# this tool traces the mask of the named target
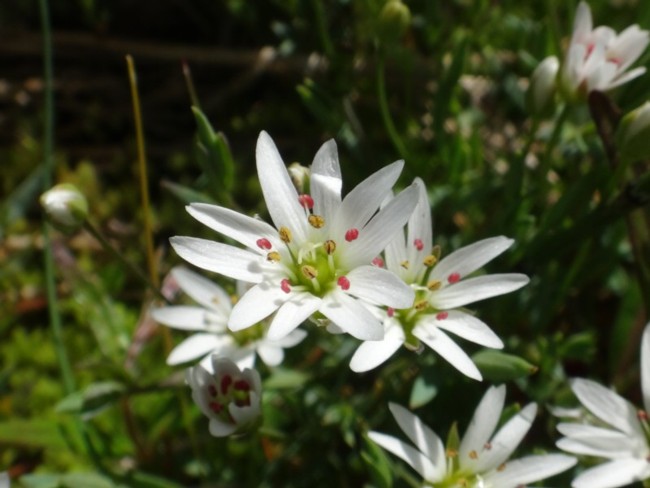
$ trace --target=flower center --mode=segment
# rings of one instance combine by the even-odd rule
[[[234,424],[235,422],[228,409],[229,405],[233,403],[238,407],[250,406],[250,395],[252,388],[248,381],[239,377],[234,377],[228,374],[224,374],[218,381],[213,381],[205,387],[204,393],[206,396],[208,406],[213,414],[225,423]]]

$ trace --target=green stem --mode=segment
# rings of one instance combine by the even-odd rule
[[[546,146],[546,149],[542,161],[542,173],[545,183],[547,180],[547,176],[551,166],[552,153],[557,145],[561,135],[562,130],[567,119],[570,109],[570,105],[566,104],[561,110],[560,114],[556,120],[553,131]]]
[[[84,228],[94,237],[99,241],[101,245],[115,257],[147,286],[156,296],[158,298],[166,303],[170,303],[169,301],[153,283],[149,279],[144,272],[124,257],[90,222],[86,221],[84,224]]]
[[[43,36],[44,62],[44,129],[43,142],[44,188],[48,190],[52,185],[54,166],[53,150],[54,146],[54,122],[53,87],[53,59],[49,10],[47,0],[40,0],[39,5],[41,16]],[[46,290],[48,305],[49,316],[56,353],[66,394],[71,394],[75,389],[75,383],[69,358],[62,335],[62,324],[56,290],[55,269],[49,225],[43,224],[45,272]]]
[[[335,52],[329,33],[325,19],[325,14],[321,0],[313,0],[312,3],[315,13],[318,31],[325,55],[330,60],[334,58]]]
[[[400,157],[406,159],[407,153],[406,148],[397,131],[391,116],[388,104],[385,83],[385,66],[383,54],[379,53],[377,61],[377,83],[378,97],[382,120],[392,142]]]

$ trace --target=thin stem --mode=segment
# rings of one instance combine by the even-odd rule
[[[406,158],[407,153],[406,148],[397,131],[391,116],[388,104],[385,83],[385,66],[383,54],[379,52],[377,64],[377,83],[378,97],[382,120],[392,142],[400,157]]]
[[[325,14],[321,0],[313,0],[312,3],[315,12],[318,31],[325,55],[330,59],[333,59],[335,52],[329,33],[330,32],[326,25]]]
[[[133,106],[136,135],[140,186],[143,215],[144,230],[148,268],[151,282],[157,287],[159,280],[156,263],[153,242],[153,237],[150,207],[147,170],[144,139],[139,95],[137,87],[137,79],[133,59],[129,54],[126,58],[128,69]]]
[[[44,62],[44,127],[43,142],[44,188],[48,190],[52,185],[54,166],[53,152],[54,148],[54,126],[53,81],[53,59],[48,0],[40,0],[39,5],[41,16],[43,36]],[[52,243],[49,226],[45,222],[43,225],[45,272],[46,290],[50,323],[52,330],[53,339],[64,387],[66,394],[71,394],[75,389],[75,383],[69,358],[62,335],[62,324],[56,290],[54,258],[52,248]]]
[[[150,281],[146,274],[140,269],[128,260],[89,222],[87,220],[84,224],[84,228],[99,241],[101,245],[115,257],[147,286],[156,296],[158,298],[166,303],[170,303],[168,299],[163,295],[156,285]]]
[[[183,60],[182,63],[182,69],[185,80],[192,105],[200,109],[200,104],[193,80],[191,70],[187,61]]]
[[[546,146],[546,149],[542,161],[542,176],[544,177],[544,181],[546,182],[548,173],[551,167],[551,163],[552,153],[560,138],[562,130],[567,119],[571,107],[567,104],[562,107],[560,114],[556,120],[554,128],[550,138]]]

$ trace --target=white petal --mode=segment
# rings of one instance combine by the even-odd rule
[[[650,412],[650,321],[645,327],[642,338],[641,353],[641,384],[644,404],[646,412]]]
[[[354,353],[350,362],[350,367],[353,372],[366,372],[382,364],[396,352],[404,344],[404,334],[400,326],[391,326],[386,330],[383,340],[375,341],[366,341],[361,344]]]
[[[262,281],[262,274],[263,268],[260,262],[260,256],[251,252],[228,245],[199,238],[177,236],[171,238],[170,242],[179,256],[197,267],[218,273],[232,278],[255,283]]]
[[[343,265],[353,267],[370,263],[391,241],[395,233],[402,232],[402,227],[406,224],[418,201],[418,187],[412,184],[393,199],[374,216],[367,225],[360,230],[358,239],[349,244],[343,256]]]
[[[432,233],[431,210],[426,189],[423,182],[420,178],[415,178],[414,183],[418,191],[418,202],[407,224],[406,255],[403,259],[409,261],[409,268],[403,276],[409,277],[408,282],[413,282],[422,268],[424,258],[431,253]],[[419,241],[421,249],[416,246],[416,241]],[[400,265],[399,269],[404,269]]]
[[[453,273],[457,273],[463,278],[477,270],[512,246],[514,240],[503,236],[499,236],[482,240],[459,249],[444,257],[433,269],[431,275],[431,279],[435,279],[445,283],[449,275]]]
[[[195,360],[201,358],[211,352],[219,350],[232,344],[231,338],[224,336],[217,336],[213,334],[206,334],[198,333],[187,338],[175,347],[168,356],[167,361],[167,365],[175,365]]]
[[[429,301],[435,308],[443,310],[456,308],[485,299],[512,292],[524,286],[529,282],[529,278],[525,275],[521,274],[491,274],[468,279],[446,286],[439,290],[430,294]]]
[[[611,390],[595,382],[584,379],[574,379],[571,384],[572,389],[582,404],[592,413],[601,420],[625,433],[635,436],[640,437],[644,436],[642,428],[638,420],[636,408],[626,400]]]
[[[570,42],[578,41],[582,42],[591,32],[593,27],[591,12],[587,2],[581,1],[578,6],[574,20],[572,41]]]
[[[310,187],[310,193],[314,200],[314,214],[324,216],[326,223],[334,219],[335,213],[341,202],[342,181],[336,144],[334,140],[330,140],[323,144],[316,154],[311,168]]]
[[[400,405],[393,403],[389,403],[389,408],[395,419],[402,430],[426,458],[430,460],[436,469],[433,478],[442,478],[445,474],[446,463],[445,460],[445,449],[441,440],[435,433],[416,416]]]
[[[485,451],[479,456],[474,468],[479,472],[496,468],[506,461],[519,444],[530,428],[537,412],[537,406],[534,402],[526,406],[503,426],[490,441],[491,449]],[[461,466],[466,460],[462,458],[461,462]],[[466,463],[463,465],[468,465],[471,463]]]
[[[515,460],[509,461],[505,464],[505,468],[493,471],[485,478],[493,486],[501,488],[513,488],[537,481],[540,481],[565,471],[575,465],[577,461],[574,457],[558,454],[549,454],[547,455],[537,455],[529,456]]]
[[[267,335],[268,339],[274,341],[281,340],[291,333],[316,311],[318,310],[322,302],[320,298],[307,293],[296,293],[292,298],[284,303],[280,308],[271,323]]]
[[[439,320],[434,317],[432,318],[435,322],[436,326],[474,343],[482,345],[486,347],[501,349],[504,345],[500,338],[483,322],[470,314],[463,312],[453,310],[447,313],[447,317],[443,320]]]
[[[648,461],[644,459],[621,459],[608,462],[587,470],[574,479],[571,486],[574,488],[614,488],[621,487],[640,480],[647,478]]]
[[[225,437],[230,435],[234,433],[237,429],[236,425],[232,424],[227,424],[221,421],[214,418],[211,418],[209,425],[209,430],[210,434],[216,437]]]
[[[280,346],[273,345],[269,342],[258,345],[257,352],[265,364],[269,366],[275,366],[280,365],[284,357],[284,351]]]
[[[220,286],[208,279],[182,266],[176,266],[171,270],[171,274],[185,293],[198,303],[209,309],[217,311],[227,317],[231,309],[231,303],[230,298],[226,292]]]
[[[419,322],[413,331],[413,335],[419,339],[434,350],[454,367],[462,373],[471,378],[479,381],[482,380],[482,376],[476,366],[468,355],[450,338],[441,330],[424,320]]]
[[[307,334],[306,330],[300,329],[295,329],[289,334],[283,338],[279,340],[275,341],[266,341],[283,348],[289,348],[293,347],[299,343],[306,338]]]
[[[339,235],[332,236],[335,241],[343,241],[345,232],[352,228],[362,229],[376,211],[398,178],[404,165],[404,161],[398,161],[379,170],[364,180],[345,196],[334,219],[333,227]]]
[[[208,329],[206,322],[206,309],[194,306],[169,306],[151,310],[152,317],[157,321],[167,326],[181,330],[189,330],[204,331]],[[224,318],[223,324],[225,325],[226,319]]]
[[[617,87],[630,81],[646,73],[646,67],[638,67],[631,70],[615,78],[607,87],[607,89],[611,89]]]
[[[474,451],[480,453],[492,435],[500,419],[501,414],[505,401],[506,389],[504,385],[490,387],[485,393],[475,411],[468,427],[462,439],[459,449],[459,458],[462,460],[469,458],[469,452]]]
[[[266,238],[272,243],[273,247],[277,247],[282,243],[279,239],[277,230],[272,226],[261,220],[253,218],[227,208],[201,203],[194,203],[187,207],[187,211],[197,220],[214,230],[233,239],[242,244],[258,252],[263,252],[257,245],[257,240],[261,238]]]
[[[229,320],[228,327],[233,331],[238,331],[253,325],[269,316],[274,312],[288,299],[290,295],[283,292],[279,286],[275,286],[268,282],[263,282],[253,287],[240,298],[233,308]]]
[[[297,192],[292,182],[282,159],[272,139],[266,132],[262,131],[257,139],[256,156],[258,176],[268,211],[277,229],[283,226],[289,228],[299,242],[306,241],[308,225],[304,210],[300,205]]]
[[[639,440],[620,432],[584,424],[564,423],[560,423],[557,427],[559,432],[566,436],[556,442],[557,447],[565,451],[577,454],[595,456],[609,458],[614,458],[633,457],[634,453],[640,451],[645,443],[644,439]]]
[[[408,308],[413,304],[415,294],[412,288],[406,284],[394,274],[384,269],[368,265],[356,268],[347,275],[350,285],[348,293],[364,300],[372,304],[389,306],[397,309]]]
[[[361,340],[381,340],[384,334],[383,327],[380,321],[372,315],[372,313],[354,298],[344,292],[338,291],[333,291],[324,298],[319,311],[336,325],[347,333]]]
[[[440,481],[435,476],[438,470],[428,458],[411,446],[393,437],[377,432],[372,431],[368,433],[368,437],[377,444],[400,458],[410,465],[414,469],[427,481],[432,482]]]

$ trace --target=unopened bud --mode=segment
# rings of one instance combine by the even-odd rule
[[[650,158],[650,145],[648,142],[650,139],[650,102],[646,102],[641,106],[624,116],[619,124],[616,135],[616,141],[621,155],[624,160],[631,162]]]
[[[543,116],[552,113],[554,105],[554,98],[557,88],[557,76],[560,64],[556,56],[549,56],[542,61],[537,67],[532,74],[526,100],[528,108],[532,115],[537,116]]]
[[[399,0],[388,0],[380,12],[379,20],[378,33],[381,40],[388,43],[398,41],[406,31],[410,24],[411,20],[411,14],[408,6]]]
[[[287,168],[291,179],[296,189],[300,194],[304,193],[309,186],[310,176],[310,169],[306,167],[301,165],[300,163],[295,162],[290,164]]]
[[[71,232],[82,226],[88,215],[88,205],[85,197],[74,185],[63,183],[55,186],[41,195],[40,202],[49,219],[54,226],[62,230]]]

